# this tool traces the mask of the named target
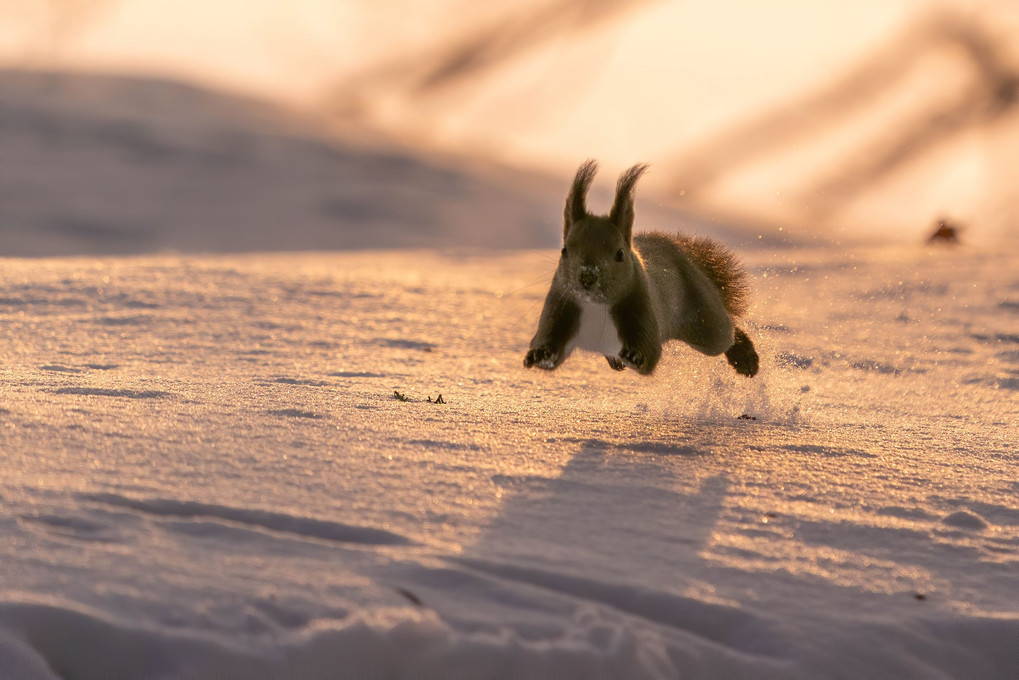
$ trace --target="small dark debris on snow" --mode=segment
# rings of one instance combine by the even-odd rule
[[[395,588],[396,592],[404,597],[416,606],[420,607],[423,606],[423,603],[419,597],[415,594],[409,590],[401,587]]]
[[[757,417],[745,413],[737,417],[738,420],[749,420],[756,421]]]
[[[946,220],[943,219],[938,221],[937,227],[927,240],[928,244],[941,243],[946,243],[955,244],[959,242],[959,228],[951,224]]]
[[[394,390],[393,395],[396,400],[403,402],[410,402],[414,400],[411,397],[404,393],[399,392],[398,390]],[[426,397],[427,403],[442,404],[447,404],[441,393],[433,400],[430,395]]]

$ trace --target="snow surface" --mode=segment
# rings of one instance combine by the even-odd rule
[[[961,248],[744,250],[756,287],[747,328],[763,357],[760,375],[744,380],[719,359],[671,344],[653,378],[612,371],[599,356],[578,352],[553,374],[521,366],[555,260],[553,251],[453,255],[432,251],[0,260],[0,565],[0,678],[337,678],[1010,677],[1019,666],[1019,254]]]

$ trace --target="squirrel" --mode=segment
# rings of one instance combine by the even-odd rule
[[[748,277],[734,254],[720,243],[709,238],[650,232],[633,235],[635,184],[645,172],[648,164],[637,164],[619,175],[613,206],[607,216],[589,214],[585,197],[597,170],[597,163],[590,159],[579,167],[566,199],[564,212],[563,249],[523,366],[554,370],[577,348],[603,354],[613,370],[629,367],[644,375],[652,374],[660,359],[664,342],[675,338],[708,356],[723,354],[738,373],[750,377],[758,372],[759,358],[748,335],[733,322],[747,312]]]

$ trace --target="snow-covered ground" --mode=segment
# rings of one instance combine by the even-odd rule
[[[567,176],[557,179],[330,133],[326,125],[270,105],[167,81],[8,70],[0,75],[0,399],[0,678],[336,678],[1010,677],[1019,664],[1019,253],[989,250],[987,225],[969,222],[959,247],[877,244],[848,246],[742,224],[696,221],[640,193],[637,228],[680,229],[722,237],[746,258],[755,287],[748,328],[764,360],[753,380],[676,344],[651,378],[611,371],[602,358],[578,354],[552,375],[521,366],[555,262],[555,246]],[[608,166],[591,199],[598,210],[613,173]]]
[[[1019,665],[1019,257],[1015,250],[902,247],[743,250],[755,283],[748,329],[763,356],[762,371],[751,380],[680,345],[671,346],[653,378],[611,371],[601,357],[577,354],[554,374],[527,371],[521,364],[554,263],[554,251],[452,255],[435,251],[0,260],[0,565],[0,676],[7,678],[339,678],[1009,677]]]

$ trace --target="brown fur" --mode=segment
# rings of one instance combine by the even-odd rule
[[[590,214],[585,199],[598,166],[593,160],[581,164],[570,187],[564,209],[564,243],[561,256],[523,365],[553,371],[576,348],[603,354],[613,369],[632,368],[645,376],[653,372],[661,357],[663,343],[676,339],[709,356],[723,354],[740,375],[755,376],[760,360],[749,337],[734,322],[747,311],[747,276],[735,255],[728,248],[709,238],[657,233],[633,234],[634,210],[634,187],[647,168],[646,164],[637,164],[622,173],[617,183],[615,200],[608,215]]]
[[[745,270],[734,253],[728,248],[717,241],[706,237],[679,235],[671,235],[690,256],[697,265],[718,287],[722,295],[726,310],[735,318],[744,317],[748,308],[749,287]]]

